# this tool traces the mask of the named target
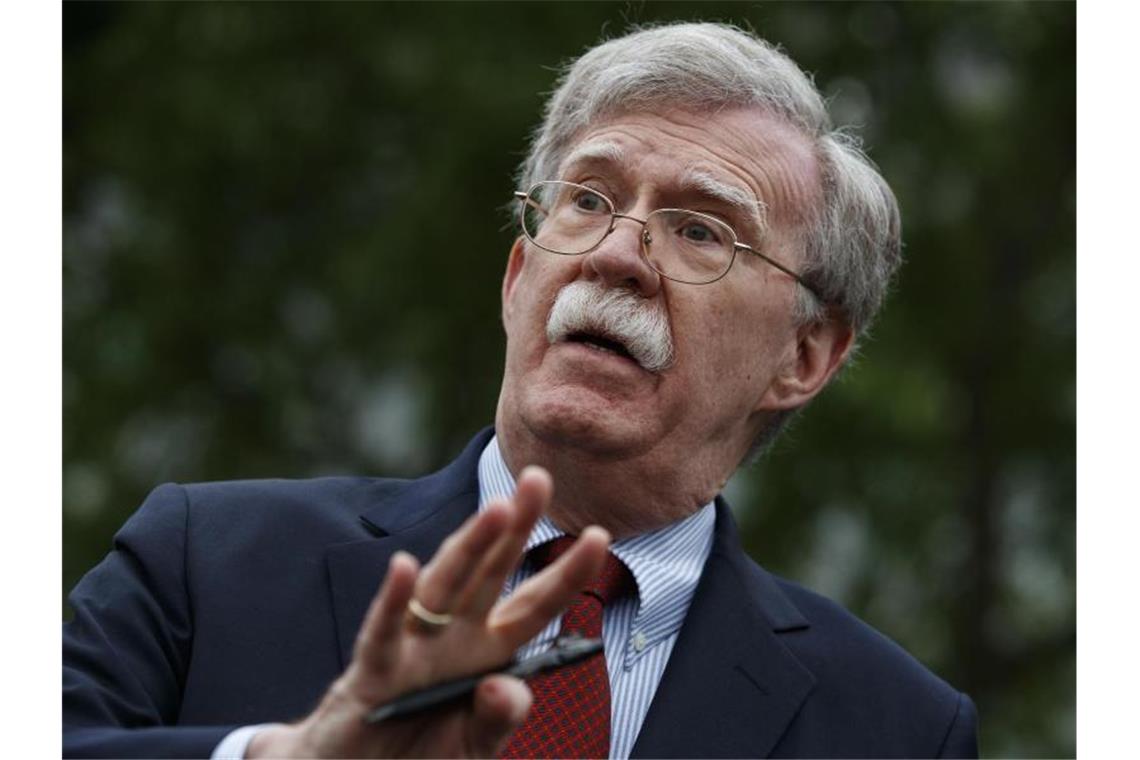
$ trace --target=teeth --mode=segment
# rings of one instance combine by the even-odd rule
[[[599,352],[605,353],[626,359],[633,360],[632,356],[625,351],[623,347],[618,346],[614,347],[604,344],[595,342],[591,340],[576,341],[580,344]]]

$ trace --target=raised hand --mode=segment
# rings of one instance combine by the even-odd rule
[[[601,569],[610,538],[602,528],[587,528],[569,552],[518,587],[508,599],[499,598],[505,579],[518,562],[529,533],[552,497],[551,478],[542,468],[531,467],[521,472],[514,500],[491,503],[447,539],[423,570],[409,554],[397,553],[358,633],[352,663],[330,688],[315,711],[297,725],[270,727],[253,738],[247,757],[492,757],[527,714],[531,695],[523,682],[507,676],[488,676],[479,684],[473,699],[370,726],[362,720],[368,711],[405,693],[451,679],[471,675],[505,664],[519,647],[543,629]],[[412,599],[419,603],[419,618],[407,610]]]

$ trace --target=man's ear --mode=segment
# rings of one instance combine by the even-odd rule
[[[512,308],[512,300],[517,282],[525,260],[525,238],[518,236],[511,248],[502,285],[502,297],[501,314],[504,325],[509,318]]]
[[[830,315],[826,321],[805,326],[797,329],[797,341],[793,355],[788,356],[784,366],[760,399],[757,410],[770,411],[790,410],[803,406],[820,392],[846,361],[854,343],[853,329],[846,322]]]

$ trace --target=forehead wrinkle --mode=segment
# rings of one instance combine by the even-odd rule
[[[757,198],[750,192],[725,182],[706,171],[696,167],[689,167],[684,171],[680,183],[683,192],[697,192],[711,197],[737,209],[744,218],[756,221],[762,230],[766,225],[767,204]]]

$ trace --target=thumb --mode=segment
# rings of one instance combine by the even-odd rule
[[[495,675],[484,678],[477,688],[474,697],[474,707],[468,730],[468,748],[472,757],[496,757],[512,732],[524,722],[532,702],[531,692],[521,679],[503,675]]]

